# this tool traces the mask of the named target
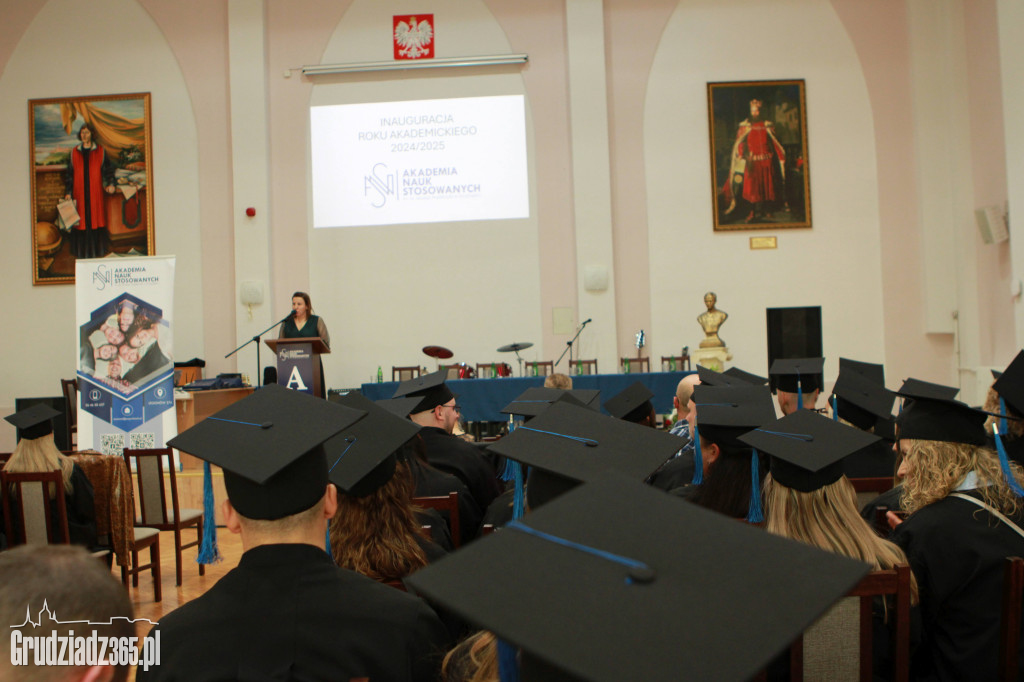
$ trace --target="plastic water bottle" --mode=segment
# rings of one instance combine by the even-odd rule
[[[630,370],[630,361],[627,357],[624,362],[624,372],[627,374],[631,373]]]
[[[383,376],[382,367],[378,365],[377,376],[377,383],[383,383]]]

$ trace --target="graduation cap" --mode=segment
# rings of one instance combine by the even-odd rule
[[[771,456],[771,476],[782,485],[804,492],[810,492],[835,482],[844,474],[843,459],[879,441],[878,437],[835,421],[810,410],[799,410],[772,423],[740,436],[739,440]]]
[[[375,401],[376,404],[390,413],[403,419],[409,416],[415,408],[420,402],[422,398],[414,397],[409,397],[405,398],[399,398],[383,399]]]
[[[749,385],[749,382],[737,376],[718,372],[699,365],[697,371],[701,384],[712,386],[742,386]]]
[[[832,393],[837,397],[835,407],[838,415],[862,430],[867,430],[876,425],[879,418],[886,419],[891,418],[895,395],[883,386],[869,379],[864,375],[850,368],[841,369]]]
[[[751,384],[763,386],[768,384],[768,379],[752,373],[743,370],[737,367],[731,367],[723,372],[722,374],[728,377],[739,379]]]
[[[365,413],[276,385],[269,385],[207,418],[168,441],[168,445],[223,468],[225,487],[232,505],[242,516],[252,519],[276,520],[309,509],[324,495],[328,474],[323,443],[361,418]]]
[[[821,375],[823,371],[824,358],[820,357],[812,358],[777,358],[770,367],[769,374],[775,378],[775,389],[791,393],[813,392],[811,391],[823,389]]]
[[[588,409],[561,401],[553,404],[529,422],[488,447],[491,451],[532,467],[528,487],[530,505],[534,508],[565,491],[606,471],[614,471],[641,482],[679,450],[686,443],[683,439],[665,432],[606,416]]]
[[[564,400],[579,406],[587,407],[596,411],[600,392],[596,389],[561,389],[541,387],[532,387],[525,391],[500,410],[501,413],[527,417],[533,417],[544,411],[554,402]]]
[[[411,588],[468,621],[522,648],[522,680],[584,680],[595,682],[704,680],[712,682],[750,679],[871,570],[867,564],[772,535],[631,480],[607,474],[581,486],[539,510],[414,573],[405,580]],[[503,576],[501,589],[494,589],[494,575]]]
[[[747,447],[736,440],[738,436],[760,426],[775,421],[776,416],[769,389],[765,386],[756,386],[749,384],[742,386],[706,386],[702,384],[694,387],[693,400],[697,408],[696,424],[700,436],[709,441],[722,446]]]
[[[420,426],[410,420],[397,416],[358,393],[352,392],[337,399],[337,403],[349,408],[366,412],[365,416],[326,441],[323,445],[327,463],[330,481],[336,485],[341,492],[356,497],[361,497],[371,494],[389,481],[394,474],[396,463],[395,452],[419,432]]]
[[[18,438],[30,440],[45,436],[53,432],[52,425],[52,419],[62,413],[43,403],[38,403],[27,408],[5,417],[6,421],[13,425],[17,430]]]
[[[839,359],[839,366],[840,376],[845,371],[852,371],[877,384],[884,386],[885,381],[884,374],[884,366],[880,364],[864,362],[841,357]]]
[[[959,392],[954,388],[909,379],[896,394],[907,399],[896,421],[900,439],[915,439],[979,445],[986,444],[985,422],[990,413],[971,407],[951,397],[950,391]]]
[[[1007,368],[997,377],[993,387],[1003,401],[1019,414],[1024,414],[1024,351],[1020,351]]]
[[[636,381],[604,403],[604,407],[613,417],[627,421],[636,423],[648,416],[652,410],[650,400],[654,395],[642,382]]]
[[[430,410],[437,406],[442,405],[455,398],[455,396],[446,385],[447,371],[443,369],[435,372],[410,379],[401,383],[396,390],[392,398],[409,397],[419,397],[421,402],[410,411],[413,414]]]

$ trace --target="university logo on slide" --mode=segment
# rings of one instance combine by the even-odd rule
[[[420,15],[393,15],[394,59],[399,60],[434,58],[434,19],[433,14],[422,14]]]

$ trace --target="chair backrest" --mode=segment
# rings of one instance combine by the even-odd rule
[[[446,370],[446,380],[474,378],[474,368],[465,363],[453,363],[455,364],[440,365],[440,369]]]
[[[447,518],[453,544],[457,549],[461,543],[461,527],[457,492],[451,492],[446,496],[435,496],[413,497],[411,502],[417,506],[434,509],[440,512],[447,512]]]
[[[527,361],[525,365],[527,376],[548,376],[554,373],[554,361]]]
[[[573,362],[575,373],[579,375],[590,375],[598,373],[597,366],[597,359],[591,359],[589,360],[577,360]]]
[[[419,366],[392,366],[392,381],[407,381],[420,376],[421,370]]]
[[[146,449],[133,449],[125,448],[123,452],[125,463],[130,472],[133,468],[133,461],[138,490],[140,525],[155,527],[172,524],[173,519],[180,518],[178,511],[178,498],[172,448]],[[171,485],[171,499],[173,515],[168,513],[164,483],[165,457]]]
[[[3,491],[2,502],[6,534],[10,545],[29,544],[66,544],[70,542],[63,483],[63,472],[58,471],[19,473],[0,471],[0,485]],[[49,493],[52,489],[54,493],[52,503]],[[53,518],[52,511],[56,511],[56,519]]]
[[[891,650],[892,662],[891,679],[897,682],[909,681],[910,641],[910,602],[911,590],[909,565],[899,565],[895,569],[871,572],[847,593],[847,597],[858,599],[843,599],[794,642],[790,649],[790,682],[803,681],[805,670],[810,679],[856,679],[867,681],[873,680],[873,606],[875,597],[893,596],[889,601],[888,621],[892,639]],[[856,654],[842,650],[842,642],[855,642]]]
[[[635,358],[620,358],[620,368],[626,373],[650,372],[650,357],[637,357]]]
[[[77,377],[73,379],[61,379],[62,391],[65,400],[67,411],[68,427],[74,430],[77,426],[78,388],[78,384]]]
[[[484,378],[507,377],[513,376],[511,367],[508,363],[500,362],[492,363],[476,363],[476,374],[477,378]]]
[[[681,371],[690,369],[690,358],[688,354],[673,356],[661,356],[661,371]]]
[[[1003,589],[998,672],[998,678],[1000,682],[1018,680],[1021,634],[1022,605],[1024,607],[1024,559],[1017,557],[1007,557],[1004,569],[1004,585]]]

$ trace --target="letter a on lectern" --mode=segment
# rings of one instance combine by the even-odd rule
[[[297,366],[293,366],[293,367],[286,385],[288,389],[296,389],[304,391],[308,390],[306,385],[303,382]]]

